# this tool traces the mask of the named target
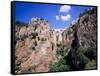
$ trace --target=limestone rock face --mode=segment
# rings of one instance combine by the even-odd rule
[[[96,21],[97,17],[97,13],[96,8],[92,8],[94,9],[91,9],[87,11],[82,13],[79,18],[77,22],[76,23],[72,25],[64,31],[63,31],[62,35],[63,33],[63,45],[65,49],[66,52],[66,55],[69,55],[65,57],[70,57],[68,58],[73,60],[70,60],[70,62],[73,68],[73,70],[79,70],[80,68],[80,64],[81,64],[79,59],[78,58],[78,52],[77,54],[78,49],[85,50],[86,52],[86,49],[91,48],[97,48],[97,19]],[[94,50],[95,52],[97,51],[95,50]],[[67,50],[68,49],[70,50]]]
[[[63,45],[68,47],[65,48],[72,48],[70,47],[72,43],[72,40],[75,38],[73,37],[74,31],[72,27],[70,27],[68,28],[62,32],[63,41],[62,39],[63,43]]]
[[[96,36],[97,32],[97,19],[96,21],[97,16],[96,12],[96,8],[91,10],[89,11],[91,12],[88,12],[82,15],[79,20],[79,24],[78,31],[77,30],[78,34],[79,41],[81,46],[85,48],[92,47],[96,47],[96,45],[95,45],[97,41],[96,42],[97,38],[97,34]]]
[[[49,70],[49,65],[57,60],[55,55],[54,53],[55,49],[51,47],[55,47],[53,46],[54,42],[52,40],[53,36],[51,31],[49,25],[48,21],[44,20],[45,19],[36,18],[32,18],[27,27],[26,26],[22,27],[19,31],[15,32],[17,33],[16,36],[18,38],[16,42],[16,54],[15,52],[16,60],[16,67],[18,66],[20,68],[16,68],[19,69],[20,70],[16,72],[19,73],[26,73],[24,72],[29,70],[32,72],[48,72]]]
[[[97,22],[96,18],[97,18],[96,8],[92,8],[94,9],[90,9],[89,11],[85,12],[81,15],[80,16],[76,23],[72,25],[69,26],[71,27],[69,27],[62,32],[63,45],[67,47],[65,48],[71,48],[72,41],[75,39],[74,35],[75,31],[78,39],[79,46],[83,48],[96,47],[97,45],[96,44],[97,40],[96,42],[97,38]]]

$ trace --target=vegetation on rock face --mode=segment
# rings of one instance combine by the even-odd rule
[[[38,36],[38,33],[35,33],[35,32],[30,35],[34,36],[31,38],[36,39],[36,36]]]
[[[68,65],[66,65],[66,63],[65,59],[60,59],[59,61],[55,63],[50,66],[50,71],[56,72],[55,71],[57,72],[58,71],[65,71],[70,70],[70,66]]]
[[[85,53],[85,54],[90,60],[94,60],[92,59],[96,60],[97,59],[96,55],[97,57],[96,53],[97,55],[96,48],[88,48]]]
[[[98,57],[96,56],[96,48],[87,48],[87,49],[82,49],[82,48],[80,48],[77,50],[77,55],[76,56],[77,56],[77,61],[79,63],[79,67],[80,69],[86,69],[86,68],[93,69],[92,67],[96,67],[96,57]],[[91,67],[91,66],[93,66]],[[93,62],[93,63],[92,62]],[[90,66],[89,65],[90,65]]]
[[[70,66],[66,64],[66,60],[63,58],[65,54],[64,49],[62,47],[61,49],[57,51],[57,56],[59,57],[60,56],[61,57],[58,62],[56,62],[50,66],[50,71],[65,71],[70,70]]]
[[[59,56],[64,57],[65,53],[64,49],[62,47],[61,49],[57,51],[57,56]]]
[[[16,72],[15,70],[16,74],[19,70],[20,72],[20,64],[16,64],[15,67]]]
[[[69,28],[68,32],[68,36],[69,35],[73,33],[71,28],[70,30]]]
[[[85,68],[83,69],[96,69],[97,63],[96,64],[97,60],[97,55],[96,51],[97,53],[96,48],[88,48],[86,52],[84,53],[86,57],[90,59],[90,61],[89,61],[85,64]]]
[[[30,69],[22,71],[22,73],[32,73],[32,69]]]
[[[95,7],[96,8],[92,8],[88,10],[87,8],[84,12],[80,13],[80,16],[79,17],[83,16],[85,14],[91,14],[89,15],[96,13],[97,11],[96,12],[97,8]]]
[[[86,69],[96,69],[96,61],[94,60],[89,61],[86,65],[85,68]]]
[[[33,46],[29,48],[32,50],[35,50],[35,47]]]
[[[45,38],[41,38],[41,41],[46,41],[46,39]]]
[[[19,39],[23,41],[24,39],[28,37],[27,35],[23,35],[23,36],[19,38]]]
[[[26,26],[28,25],[23,22],[17,21],[14,23],[21,28]]]

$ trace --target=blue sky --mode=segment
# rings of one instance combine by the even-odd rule
[[[67,5],[63,5],[59,4],[61,5],[55,4],[57,5],[53,4],[45,4],[31,3],[19,2],[15,2],[15,19],[16,21],[20,21],[26,23],[28,23],[29,22],[31,18],[36,17],[42,18],[48,20],[50,24],[50,27],[53,29],[60,29],[60,28],[62,29],[69,26],[71,22],[73,22],[78,18],[80,13],[84,11],[86,9],[91,8],[88,6],[81,6]]]

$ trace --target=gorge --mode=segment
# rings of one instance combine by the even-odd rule
[[[15,25],[15,73],[19,74],[22,73],[27,73],[44,72],[48,72],[63,71],[67,71],[72,70],[70,71],[81,70],[96,69],[97,63],[97,8],[93,8],[80,14],[79,18],[76,23],[72,24],[67,28],[65,29],[51,29],[50,26],[49,21],[46,20],[41,18],[33,18],[30,20],[28,24],[24,25],[19,22],[16,22]]]

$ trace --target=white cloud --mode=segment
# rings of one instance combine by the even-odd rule
[[[64,5],[60,7],[60,12],[67,13],[68,13],[71,8],[72,7],[68,5]]]
[[[60,19],[58,15],[56,16],[56,20],[59,20]]]
[[[71,16],[69,13],[68,15],[68,13],[71,8],[72,7],[68,5],[64,5],[62,6],[61,6],[59,10],[60,14],[58,15],[56,15],[56,20],[59,20],[66,21],[70,20]],[[63,15],[64,14],[66,15]]]
[[[62,14],[61,17],[62,21],[66,21],[70,20],[71,16],[72,15],[68,14],[64,16]]]

